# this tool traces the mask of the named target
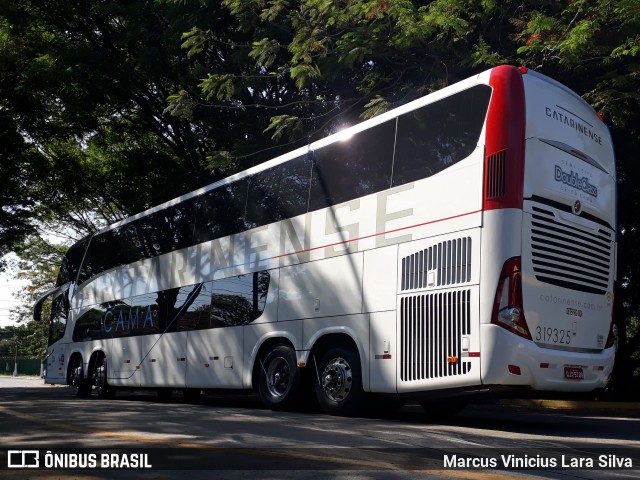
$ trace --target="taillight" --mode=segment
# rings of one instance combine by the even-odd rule
[[[616,346],[616,350],[617,352],[618,329],[613,320],[616,316],[616,305],[613,301],[612,319],[608,336],[605,346],[605,349],[610,347]]]
[[[504,263],[497,288],[492,315],[492,323],[508,330],[528,340],[532,340],[524,315],[522,295],[522,284],[521,261],[521,257],[512,257]]]
[[[610,348],[616,345],[617,341],[617,336],[616,332],[617,328],[613,322],[610,327],[610,329],[606,344],[605,345],[605,349]]]

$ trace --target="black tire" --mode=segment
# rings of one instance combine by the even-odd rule
[[[202,389],[189,388],[187,389],[183,389],[183,399],[188,402],[196,402],[201,396]]]
[[[362,378],[359,354],[351,347],[345,346],[338,346],[330,349],[323,355],[317,366],[318,378],[315,385],[316,396],[320,405],[324,411],[332,415],[345,416],[352,416],[363,412],[365,396],[362,385]]]
[[[86,378],[84,374],[83,362],[81,356],[76,356],[73,362],[71,372],[71,382],[74,387],[76,387],[76,396],[80,398],[87,398],[91,395],[92,385],[90,379]]]
[[[265,357],[261,360],[259,380],[259,395],[264,405],[268,408],[274,410],[289,410],[299,405],[299,400],[301,389],[301,377],[297,362],[295,351],[290,347],[286,345],[276,345],[269,350]]]
[[[94,370],[93,379],[94,384],[97,397],[102,399],[111,398],[115,395],[115,388],[108,384],[107,373],[107,361],[106,357],[102,356],[97,360],[98,364]]]
[[[438,420],[446,420],[458,414],[467,406],[468,402],[466,399],[454,398],[447,398],[449,399],[427,400],[421,400],[419,403],[431,418]]]
[[[161,388],[157,390],[157,395],[158,401],[165,403],[170,401],[173,395],[174,388]]]

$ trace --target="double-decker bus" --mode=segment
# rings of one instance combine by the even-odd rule
[[[208,389],[256,390],[267,408],[294,408],[314,393],[325,412],[346,416],[360,411],[370,392],[415,399],[431,410],[456,408],[467,395],[513,387],[552,391],[583,392],[606,386],[614,361],[612,312],[616,249],[616,174],[613,149],[607,127],[589,105],[564,85],[525,68],[499,66],[296,150],[107,227],[73,245],[65,256],[56,285],[35,304],[35,317],[50,311],[50,332],[45,381],[51,384],[74,384],[79,396],[109,396],[117,389],[154,389],[163,394],[180,389],[189,397]]]

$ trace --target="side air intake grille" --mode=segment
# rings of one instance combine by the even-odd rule
[[[534,206],[531,225],[532,259],[534,274],[539,281],[584,292],[599,294],[605,294],[609,289],[609,282],[611,275],[611,262],[613,243],[612,234],[602,229],[596,232],[584,230],[560,223],[556,221],[552,212]]]
[[[505,195],[506,187],[506,151],[502,151],[488,157],[487,162],[487,172],[486,197],[489,199],[502,197]]]
[[[444,241],[402,259],[401,290],[408,290],[424,288],[428,286],[441,286],[454,285],[471,281],[471,237],[465,237],[458,239]],[[428,272],[433,271],[433,284],[429,284]]]
[[[461,336],[470,334],[471,323],[470,290],[460,290],[424,295],[409,296],[401,299],[401,381],[420,380],[456,376],[470,373],[471,362],[461,360]],[[458,357],[455,363],[448,361],[452,357]]]

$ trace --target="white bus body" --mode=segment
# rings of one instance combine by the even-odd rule
[[[186,393],[209,389],[258,389],[269,408],[294,407],[303,388],[314,388],[323,407],[332,414],[352,414],[360,408],[365,391],[426,399],[436,394],[454,394],[512,386],[559,391],[588,391],[605,386],[613,368],[611,325],[616,244],[616,181],[612,143],[606,126],[583,100],[560,84],[533,72],[503,65],[298,150],[103,229],[70,249],[58,286],[36,305],[37,317],[45,301],[53,303],[52,328],[45,379],[47,383],[76,383],[80,394],[89,394],[94,383],[100,396],[119,388],[185,389]],[[144,252],[137,258],[132,245]]]

